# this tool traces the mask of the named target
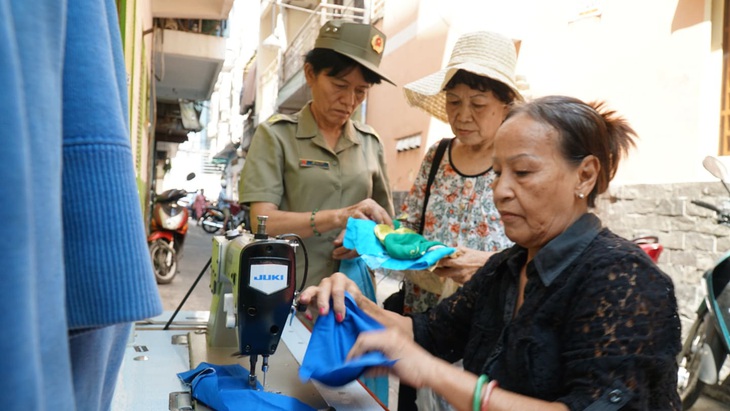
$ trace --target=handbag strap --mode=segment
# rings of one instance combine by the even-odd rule
[[[453,138],[443,138],[439,143],[433,158],[427,182],[425,189],[425,193],[419,228],[419,234],[423,234],[425,219],[426,209],[430,195],[431,187],[446,149]]]

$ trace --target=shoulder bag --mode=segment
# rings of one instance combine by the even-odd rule
[[[426,185],[418,233],[422,235],[425,222],[425,217],[426,209],[430,195],[430,190],[441,162],[444,154],[452,138],[445,138],[440,141],[433,158]],[[382,306],[387,310],[402,314],[404,307],[405,290],[403,281],[400,284],[399,290],[386,298]]]

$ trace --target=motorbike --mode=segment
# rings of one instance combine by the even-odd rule
[[[224,214],[220,208],[214,207],[207,207],[199,221],[199,224],[205,232],[212,234],[223,228]],[[249,208],[246,206],[240,206],[239,204],[231,203],[230,208],[231,215],[228,222],[227,227],[225,227],[225,231],[241,226],[245,229],[250,231],[250,219]]]
[[[147,239],[149,250],[151,256],[155,277],[158,284],[166,284],[171,282],[177,273],[177,265],[179,256],[182,252],[183,245],[188,228],[189,209],[183,205],[178,204],[178,201],[189,194],[186,190],[178,189],[169,189],[154,197],[150,233]],[[195,177],[195,173],[190,173],[187,177],[188,181]]]
[[[655,264],[658,263],[658,260],[664,248],[659,242],[658,237],[653,235],[648,235],[631,239],[632,241],[638,245],[645,252],[646,252]]]
[[[702,281],[705,293],[704,300],[696,311],[697,317],[689,331],[678,357],[678,392],[682,401],[683,410],[689,409],[697,400],[705,387],[721,383],[719,373],[730,350],[730,319],[728,308],[730,308],[730,253],[727,253],[716,262],[714,266],[704,273]],[[723,164],[715,157],[706,157],[702,165],[715,177],[719,179],[729,194],[728,174]],[[692,204],[714,211],[717,215],[717,224],[730,227],[730,208],[725,207],[721,208],[702,201],[692,200]]]

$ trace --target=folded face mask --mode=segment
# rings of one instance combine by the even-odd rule
[[[392,367],[395,362],[379,352],[369,352],[362,356],[345,361],[360,332],[384,329],[384,326],[376,321],[357,306],[352,296],[346,292],[345,297],[346,315],[342,323],[336,322],[334,310],[330,310],[328,314],[318,318],[313,328],[309,344],[299,371],[299,377],[304,383],[312,379],[327,385],[335,387],[347,384],[357,379],[369,368],[379,366]]]

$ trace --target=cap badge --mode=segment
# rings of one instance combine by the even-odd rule
[[[384,39],[378,34],[376,34],[372,37],[371,42],[371,46],[374,51],[378,54],[382,54],[384,47]]]

